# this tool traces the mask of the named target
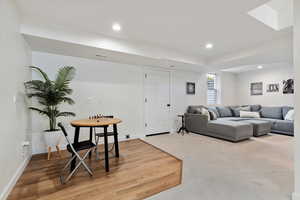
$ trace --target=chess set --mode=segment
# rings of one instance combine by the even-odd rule
[[[96,114],[98,115],[89,116],[89,120],[92,120],[104,118],[105,117],[101,114]]]

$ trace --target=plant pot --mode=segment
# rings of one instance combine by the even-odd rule
[[[58,131],[46,131],[42,134],[44,134],[45,145],[46,143],[47,147],[55,148],[60,145],[61,140],[62,132],[61,130],[56,130]]]

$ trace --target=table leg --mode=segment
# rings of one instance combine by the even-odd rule
[[[113,126],[114,136],[115,150],[116,157],[119,157],[119,148],[118,139],[117,124],[114,124]]]
[[[74,144],[77,144],[79,140],[80,127],[76,127],[75,130],[74,140]],[[73,171],[74,167],[75,169],[76,163],[76,157],[72,160],[71,167],[70,171]],[[74,153],[72,153],[72,158],[74,155]]]
[[[90,127],[90,139],[89,137],[90,142],[93,142],[93,127]],[[92,154],[92,150],[89,154],[89,158],[91,159]]]
[[[178,134],[182,131],[183,127],[180,127],[180,128],[177,133],[178,133]]]
[[[107,130],[108,126],[104,126],[104,138],[105,154],[105,166],[106,172],[109,172],[109,161],[108,142]]]

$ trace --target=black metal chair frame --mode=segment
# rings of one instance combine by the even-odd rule
[[[99,141],[101,137],[104,137],[104,133],[102,131],[101,133],[99,132],[97,133],[95,126],[94,128],[94,134],[96,147],[95,150],[96,154],[96,158],[97,160],[101,159],[99,157],[99,153],[103,153],[105,152],[100,152],[98,151],[98,147]],[[114,136],[115,133],[113,132],[107,132],[107,136]],[[111,152],[112,152],[113,148],[114,150],[115,143],[116,142],[114,142],[110,150],[108,151]],[[102,117],[109,118],[113,118],[115,117],[111,115],[109,116],[104,116]],[[99,128],[103,128],[105,127],[101,127]]]
[[[89,173],[90,176],[93,176],[92,170],[90,169],[84,161],[86,159],[90,152],[92,152],[96,147],[96,145],[94,144],[89,148],[85,148],[78,151],[76,151],[76,149],[71,142],[70,138],[69,138],[67,133],[62,123],[59,123],[58,125],[61,129],[63,133],[63,134],[67,141],[70,148],[70,153],[74,154],[73,155],[61,171],[60,179],[62,183],[63,184],[64,184],[69,181],[81,165],[83,166],[85,170]],[[79,161],[76,166],[69,174],[66,179],[65,178],[64,180],[63,173],[70,165],[73,159],[77,157],[79,160]],[[77,153],[80,151],[82,150],[88,150],[82,157]]]

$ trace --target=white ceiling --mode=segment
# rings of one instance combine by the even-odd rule
[[[181,61],[179,62],[175,60],[161,59],[145,56],[137,55],[115,51],[89,46],[84,45],[76,43],[60,41],[58,40],[48,39],[24,34],[25,39],[29,43],[31,48],[33,51],[44,52],[68,56],[72,56],[86,58],[90,59],[101,60],[120,63],[131,64],[138,66],[145,66],[165,68],[173,70],[177,69],[185,71],[190,71],[203,72],[207,71],[204,67],[197,65]]]
[[[235,67],[222,70],[224,72],[229,72],[237,74],[246,72],[251,71],[260,71],[266,69],[277,68],[281,67],[282,68],[292,68],[293,66],[291,64],[287,63],[270,63],[266,64],[254,65],[250,65]],[[264,68],[260,69],[258,68],[258,66],[262,66]]]
[[[91,0],[87,1],[79,0],[17,0],[18,6],[22,16],[23,24],[49,25],[71,30],[75,29],[97,34],[103,34],[110,37],[119,38],[129,41],[151,44],[160,47],[174,50],[193,56],[203,56],[210,59],[230,53],[236,52],[247,47],[256,45],[282,37],[291,37],[291,29],[285,29],[281,31],[276,31],[270,28],[249,16],[247,13],[251,10],[269,1],[267,0],[227,0],[223,1],[219,0],[191,0],[187,1],[177,0],[128,0],[124,1],[118,0]],[[123,28],[120,33],[115,33],[110,29],[113,22],[119,22]],[[212,42],[216,47],[212,50],[205,50],[204,45],[208,42]]]

